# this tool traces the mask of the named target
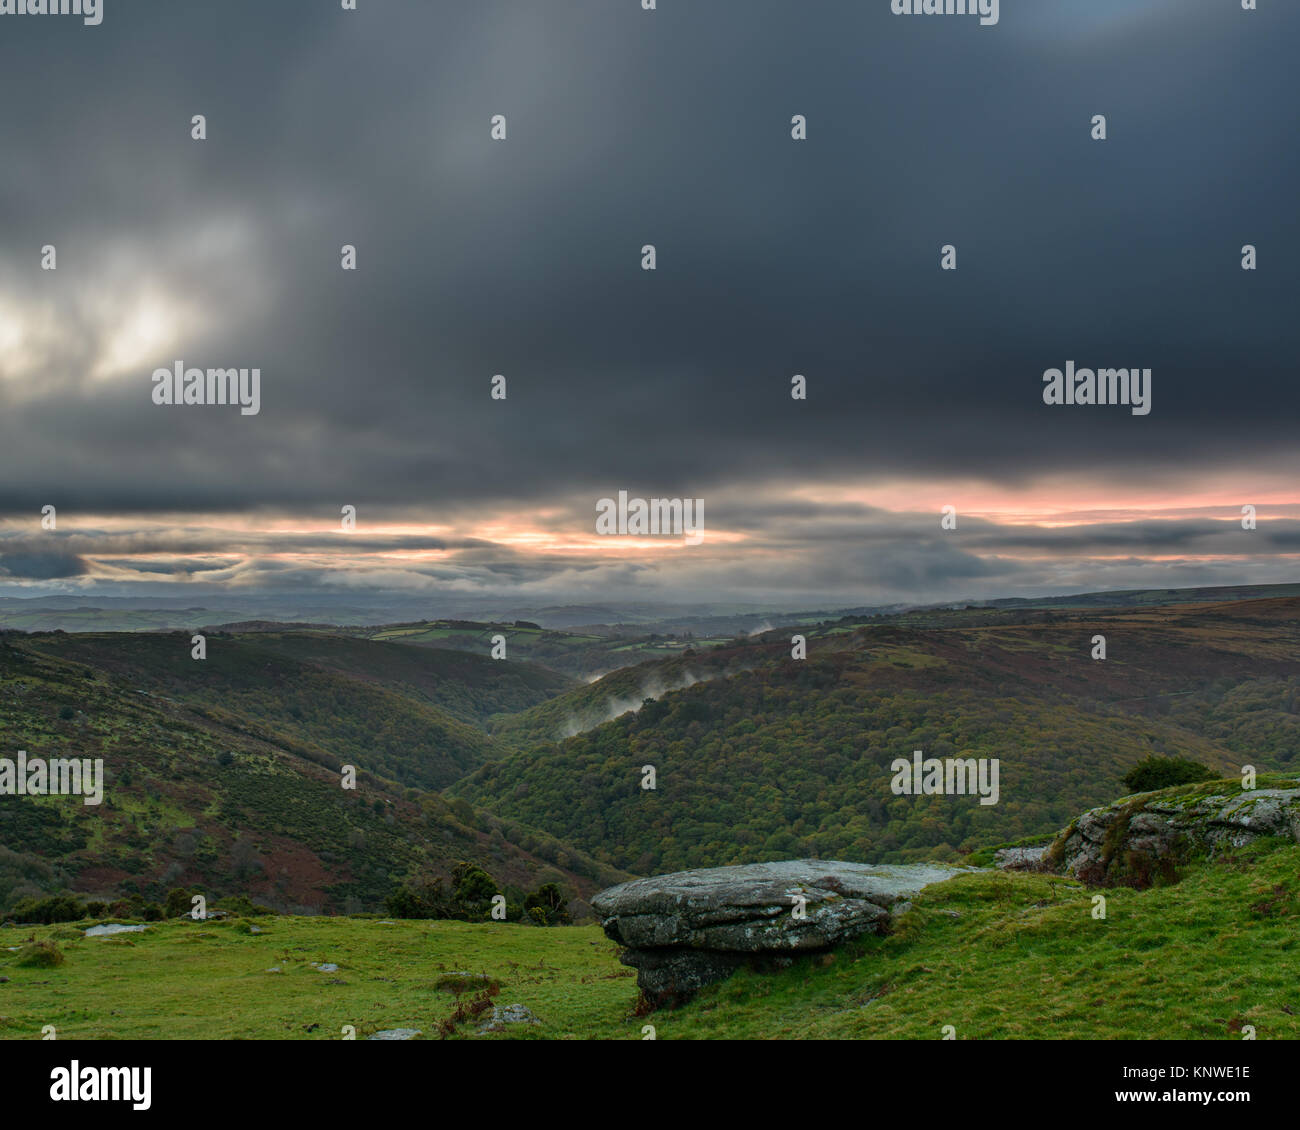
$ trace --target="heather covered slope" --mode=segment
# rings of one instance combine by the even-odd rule
[[[134,892],[156,901],[174,886],[196,886],[215,895],[245,893],[276,908],[310,910],[374,909],[407,875],[447,876],[459,860],[474,861],[510,890],[528,890],[551,878],[563,882],[573,894],[587,893],[616,875],[552,838],[409,786],[424,771],[415,759],[439,740],[423,729],[408,758],[386,756],[382,741],[366,742],[365,730],[384,735],[384,706],[401,700],[391,691],[357,686],[355,701],[378,713],[355,715],[356,740],[342,727],[336,741],[323,711],[339,709],[344,687],[312,705],[325,721],[299,727],[238,712],[259,692],[255,672],[226,682],[230,695],[187,693],[188,700],[138,688],[139,667],[100,670],[85,661],[114,654],[101,636],[77,650],[78,663],[55,657],[50,649],[16,634],[0,634],[0,748],[5,756],[103,758],[106,780],[103,804],[88,807],[75,797],[6,797],[0,800],[0,907],[24,895],[69,890],[109,898]],[[343,681],[286,663],[267,672],[265,694],[284,693],[288,708]],[[207,661],[184,661],[215,676],[223,671],[218,640]],[[415,728],[434,711],[408,702],[400,718]],[[437,715],[439,727],[486,742],[480,732]],[[358,768],[357,790],[341,789],[339,770],[347,762]],[[183,642],[174,637],[128,637],[163,644]]]
[[[477,652],[408,647],[400,644],[317,631],[309,633],[287,632],[260,633],[255,637],[239,637],[237,641],[387,688],[431,705],[466,723],[481,727],[496,715],[511,715],[550,700],[578,685],[572,678],[513,656],[508,660],[491,659],[489,647]]]
[[[1078,812],[1114,796],[1127,769],[1153,753],[1189,757],[1226,774],[1249,762],[1261,770],[1287,768],[1300,750],[1300,601],[1292,598],[1097,612],[1022,613],[1017,624],[988,623],[988,611],[936,613],[940,626],[840,625],[808,633],[808,659],[790,659],[788,635],[778,646],[772,633],[748,646],[752,668],[668,693],[641,709],[559,742],[538,742],[470,774],[448,791],[540,827],[636,874],[814,855],[866,862],[953,859],[978,846],[1053,832]],[[997,805],[981,806],[974,797],[898,796],[891,793],[891,763],[919,749],[928,757],[998,758],[1001,790]],[[532,709],[526,717],[537,721],[588,689]],[[639,787],[645,765],[656,767],[656,790]],[[1107,659],[1091,658],[1095,635],[1106,636]]]
[[[256,721],[267,734],[320,745],[342,760],[360,765],[408,786],[442,788],[490,758],[494,748],[478,723],[497,710],[529,706],[567,687],[566,680],[549,672],[475,656],[416,650],[346,638],[292,634],[208,635],[206,659],[193,660],[189,635],[178,633],[41,635],[25,638],[20,646],[86,665],[135,691]]]

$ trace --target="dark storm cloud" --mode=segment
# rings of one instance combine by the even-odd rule
[[[20,553],[0,553],[0,577],[13,580],[51,580],[81,576],[88,571],[86,563],[75,555],[56,553]]]
[[[2,508],[23,511],[52,499],[88,510],[305,508],[354,502],[438,512],[643,481],[659,492],[689,492],[774,474],[964,476],[1027,484],[1038,472],[1078,469],[1117,479],[1294,455],[1296,323],[1293,317],[1297,104],[1288,85],[1300,8],[1245,14],[1212,0],[1064,3],[1055,14],[1007,0],[997,27],[891,17],[886,1],[639,6],[608,3],[364,3],[356,14],[309,2],[178,5],[140,1],[109,6],[102,27],[14,19],[0,48],[0,88],[25,110],[0,119],[3,284],[25,300],[55,302],[68,331],[44,370],[4,382]],[[89,381],[98,339],[74,299],[111,283],[116,252],[195,307],[195,330],[127,375]],[[175,361],[263,368],[262,414],[153,406],[148,373]],[[1121,409],[1044,407],[1040,374],[1067,361],[1154,369],[1154,411],[1140,420]],[[57,274],[34,270],[44,241],[60,246]],[[1237,269],[1242,243],[1260,245],[1261,271]],[[341,273],[337,248],[357,244],[361,270]],[[810,401],[789,400],[791,373],[809,376]],[[509,115],[509,141],[488,139],[491,114]],[[1107,113],[1111,140],[1091,142],[1088,120]],[[658,245],[658,273],[637,269],[644,242]],[[938,250],[956,243],[960,270],[939,272]],[[811,140],[790,142],[789,119],[806,113]],[[207,114],[209,141],[189,141],[191,114]],[[508,402],[488,399],[493,373],[509,378]]]
[[[98,29],[59,19],[7,19],[0,33],[0,227],[0,512],[31,533],[0,532],[0,564],[15,582],[167,577],[254,588],[505,591],[540,599],[702,594],[883,601],[1285,578],[1300,528],[1289,516],[1251,531],[1201,515],[1035,527],[964,516],[950,535],[920,501],[889,510],[836,500],[845,482],[975,482],[1031,491],[1049,475],[1090,497],[1159,484],[1195,491],[1223,476],[1271,487],[1297,479],[1296,125],[1292,72],[1300,6],[1248,13],[1216,0],[1002,0],[1000,23],[890,16],[888,0],[677,2],[646,14],[635,1],[364,0],[355,14],[328,0],[233,0],[217,5],[112,0]],[[674,555],[611,559],[562,547],[571,535],[591,534],[594,500],[619,491],[707,498],[706,526],[745,536]],[[262,368],[262,411],[152,405],[151,371],[175,363]],[[1153,411],[1043,406],[1041,373],[1066,364],[1153,369]],[[562,545],[536,549],[459,532],[517,517]],[[447,536],[372,533],[384,521],[438,526]],[[44,504],[59,506],[58,536],[34,531]],[[1260,271],[1238,269],[1243,243],[1260,247]],[[344,504],[359,507],[357,532],[336,532]],[[358,246],[359,271],[339,270],[341,244]],[[790,400],[791,374],[808,376],[809,401]],[[793,113],[808,116],[809,141],[789,140]],[[657,245],[658,272],[638,269],[642,244]],[[43,244],[58,245],[58,271],[38,270]],[[939,271],[942,244],[958,246],[958,271]],[[494,113],[508,115],[509,141],[488,138]],[[1110,140],[1089,140],[1094,113],[1107,114]],[[488,397],[494,373],[507,375],[508,401]],[[207,115],[209,140],[189,140],[195,113]],[[87,529],[80,514],[117,519]]]

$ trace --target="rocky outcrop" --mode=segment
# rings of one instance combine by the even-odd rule
[[[1000,870],[1013,870],[1032,871],[1041,870],[1047,845],[1037,847],[1013,847],[998,849],[995,853],[995,866]]]
[[[682,1002],[706,984],[723,979],[745,962],[768,964],[789,962],[791,955],[828,949],[852,938],[881,931],[898,904],[927,885],[949,878],[964,869],[927,865],[868,865],[833,861],[801,860],[687,871],[628,882],[601,892],[590,902],[609,937],[626,947],[621,961],[638,969],[638,985],[654,1007]]]
[[[1240,847],[1262,836],[1284,836],[1300,843],[1300,788],[1269,788],[1245,791],[1222,784],[1145,794],[1093,809],[1076,818],[1053,842],[1042,861],[1047,869],[1071,875],[1093,885],[1146,886],[1159,879],[1174,880],[1177,865],[1200,853],[1211,853],[1221,847]]]

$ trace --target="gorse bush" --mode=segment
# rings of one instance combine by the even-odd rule
[[[463,863],[457,865],[453,873],[453,902],[464,911],[468,920],[485,917],[490,911],[493,897],[500,892],[496,881],[486,872],[473,864]]]
[[[1123,778],[1123,784],[1130,793],[1146,792],[1173,786],[1215,779],[1217,774],[1204,765],[1186,758],[1151,756],[1135,765]]]
[[[88,917],[95,917],[103,913],[104,903],[84,904],[73,895],[64,894],[47,897],[29,897],[18,900],[6,917],[15,922],[47,925],[75,921]]]
[[[560,886],[554,883],[546,883],[527,896],[524,903],[524,909],[532,920],[539,925],[549,926],[569,924],[571,920],[567,908],[567,901]]]
[[[24,946],[18,955],[17,964],[24,967],[49,968],[64,964],[66,958],[53,941],[41,941]]]
[[[82,915],[81,904],[70,896],[54,896],[46,898],[24,898],[15,903],[8,917],[19,923],[30,923],[49,924],[78,920]]]
[[[504,893],[490,874],[475,865],[462,862],[455,865],[449,891],[441,878],[433,880],[409,880],[388,896],[385,902],[386,913],[395,918],[442,919],[477,922],[490,919],[493,897]],[[547,883],[528,895],[522,905],[508,900],[505,907],[507,921],[526,921],[541,925],[568,924],[567,895],[557,883]]]
[[[453,917],[449,912],[449,901],[446,897],[441,879],[431,883],[414,881],[405,883],[385,899],[385,910],[392,918],[413,919],[436,919]]]
[[[216,908],[227,911],[237,915],[248,916],[268,916],[276,913],[272,908],[252,901],[246,894],[221,897],[215,904]]]
[[[386,899],[385,904],[388,913],[394,917],[478,921],[487,918],[490,913],[493,896],[500,893],[496,881],[486,872],[471,863],[461,862],[454,867],[450,892],[445,887],[442,879],[408,881]]]

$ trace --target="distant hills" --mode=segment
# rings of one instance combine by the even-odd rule
[[[175,885],[246,894],[281,909],[374,910],[406,878],[447,876],[458,861],[475,862],[513,892],[555,880],[579,897],[626,875],[809,855],[862,861],[957,860],[986,845],[1048,835],[1079,811],[1114,797],[1125,770],[1154,752],[1190,757],[1221,773],[1296,769],[1300,737],[1300,588],[1136,592],[808,617],[747,635],[625,634],[616,626],[547,630],[529,622],[423,621],[375,626],[290,626],[266,620],[207,630],[207,659],[191,659],[190,632],[0,632],[0,756],[104,758],[110,783],[98,810],[64,798],[0,798],[0,910],[20,895],[60,890],[159,897]],[[918,749],[933,757],[998,758],[1002,769],[999,804],[980,807],[973,797],[894,796],[889,765]],[[342,766],[357,767],[358,790],[339,788]],[[490,658],[494,635],[505,635],[509,659]],[[791,657],[793,635],[806,637],[807,658]],[[1096,635],[1106,636],[1107,659],[1091,658]],[[654,767],[656,788],[641,788],[645,766]]]
[[[651,638],[722,640],[760,633],[775,626],[822,623],[831,620],[885,618],[970,607],[997,609],[1112,607],[1300,596],[1300,584],[1180,589],[1120,590],[985,600],[959,599],[928,604],[793,609],[750,605],[635,603],[531,606],[496,598],[457,598],[456,606],[431,611],[425,599],[371,594],[252,594],[234,597],[223,591],[184,596],[0,596],[0,628],[34,632],[190,630],[213,626],[233,631],[348,628],[366,635],[472,623],[484,628],[530,621],[559,636],[641,640]],[[454,637],[445,646],[460,646]]]

